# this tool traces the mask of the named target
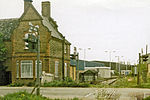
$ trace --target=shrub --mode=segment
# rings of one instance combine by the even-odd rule
[[[9,84],[9,86],[14,87],[19,87],[24,86],[24,83],[16,83],[18,82]]]
[[[34,86],[35,84],[35,82],[30,82],[26,85],[29,86]]]
[[[74,80],[72,78],[68,77],[67,78],[66,76],[65,81],[70,82],[74,82]]]
[[[46,83],[48,82],[44,83],[43,87],[88,87],[91,85],[88,83],[78,83],[74,81],[70,80],[65,80],[67,81],[54,81],[50,82]]]
[[[145,100],[150,100],[150,96],[144,99]]]

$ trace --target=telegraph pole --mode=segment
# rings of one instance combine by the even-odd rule
[[[77,53],[77,82],[79,82],[79,53]]]
[[[40,36],[38,28],[39,30],[39,26],[37,25],[35,26],[31,24],[33,23],[29,22],[29,27],[30,25],[29,32],[31,32],[31,36],[30,40],[31,38],[30,42],[32,42],[32,43],[37,45],[37,46],[36,50],[32,50],[36,48],[31,48],[32,46],[28,49],[32,51],[30,52],[37,52],[37,77],[35,86],[31,93],[32,94],[37,87],[36,94],[39,95],[40,95],[40,75],[39,70],[40,56]],[[31,41],[32,40],[34,41]]]
[[[148,46],[148,45],[146,45],[146,54],[147,56]]]
[[[138,70],[137,81],[137,85],[140,85],[140,73],[141,61],[141,53],[139,53],[139,63]]]
[[[40,95],[40,84],[39,71],[39,66],[40,60],[39,62],[40,58],[40,36],[37,28],[37,95]]]

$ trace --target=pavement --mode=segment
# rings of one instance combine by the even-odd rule
[[[45,96],[49,98],[64,98],[66,99],[71,98],[75,98],[75,97],[79,98],[83,100],[96,100],[96,97],[104,96],[107,97],[114,97],[119,98],[116,100],[137,100],[137,98],[141,98],[145,97],[150,96],[150,89],[133,88],[64,88],[66,87],[60,88],[55,88],[45,87],[41,87],[40,92],[43,96]],[[31,92],[33,88],[34,87],[0,87],[0,96],[3,96],[9,93],[12,93],[20,91],[26,91],[30,93],[31,93]],[[97,96],[98,95],[100,96]]]

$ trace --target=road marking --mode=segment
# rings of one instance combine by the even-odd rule
[[[93,94],[94,93],[89,93],[84,97],[87,97]]]
[[[87,96],[94,95],[96,93],[97,93],[98,90],[94,90],[96,91],[92,93],[89,93],[83,97],[89,97]]]

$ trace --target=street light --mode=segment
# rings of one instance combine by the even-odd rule
[[[86,54],[86,50],[91,50],[91,48],[79,48],[79,50],[84,50],[84,66],[85,68],[85,64]]]
[[[109,66],[111,69],[111,53],[115,53],[117,51],[106,51],[104,52],[109,53],[109,57],[110,63],[109,61]]]
[[[120,73],[120,56],[114,56],[118,58],[118,65],[119,63],[118,67],[119,75]],[[122,55],[121,57],[123,57]],[[116,64],[117,66],[117,63]]]

